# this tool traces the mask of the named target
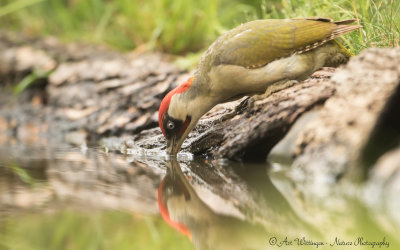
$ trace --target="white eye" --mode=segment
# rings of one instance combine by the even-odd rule
[[[173,130],[175,126],[174,122],[170,121],[168,121],[167,126],[168,129]]]

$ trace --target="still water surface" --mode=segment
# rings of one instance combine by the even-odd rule
[[[387,213],[380,204],[367,205],[346,190],[337,188],[316,197],[311,195],[286,175],[285,167],[271,167],[267,164],[246,165],[219,160],[192,159],[186,155],[180,156],[177,161],[168,159],[163,155],[140,153],[127,154],[113,153],[103,149],[62,147],[58,148],[17,145],[0,146],[0,249],[377,249],[400,249],[399,226],[394,219],[397,215]],[[359,185],[353,184],[348,189],[356,189]]]

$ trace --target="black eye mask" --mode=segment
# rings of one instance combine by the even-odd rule
[[[166,136],[167,139],[169,139],[173,136],[180,138],[189,125],[191,120],[191,116],[187,116],[185,121],[175,119],[171,117],[166,113],[163,119],[163,126]]]

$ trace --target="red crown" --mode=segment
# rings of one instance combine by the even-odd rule
[[[165,137],[166,135],[164,129],[162,125],[164,116],[167,111],[170,104],[171,99],[175,94],[182,93],[189,89],[193,81],[194,77],[190,77],[189,80],[180,85],[172,90],[165,96],[160,105],[159,112],[159,126],[161,129],[164,135]]]
[[[163,197],[162,192],[165,182],[166,178],[164,177],[158,189],[158,198],[157,200],[159,209],[162,217],[167,223],[169,225],[176,230],[185,235],[191,240],[191,233],[189,229],[184,225],[181,223],[171,220],[168,209],[166,205],[163,200]]]

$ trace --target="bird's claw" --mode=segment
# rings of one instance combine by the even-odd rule
[[[249,107],[248,104],[248,103],[251,98],[249,97],[247,97],[237,105],[233,110],[228,113],[223,115],[218,119],[220,121],[218,122],[223,122],[227,120],[231,119],[237,115],[238,114],[242,113],[245,109]]]
[[[264,94],[258,95],[253,96],[252,99],[253,104],[257,101],[262,100],[268,97],[274,93],[281,91],[281,90],[289,88],[300,82],[296,80],[283,80],[281,81],[276,82],[267,88]]]

